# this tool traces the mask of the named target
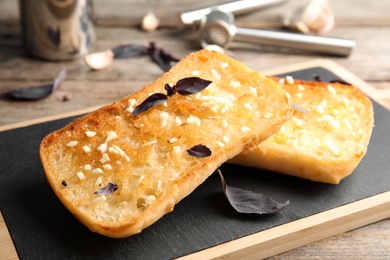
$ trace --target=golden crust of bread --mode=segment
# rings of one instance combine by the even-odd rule
[[[208,177],[223,163],[249,147],[257,144],[275,133],[291,115],[293,110],[284,90],[275,82],[249,69],[244,65],[220,53],[203,50],[186,56],[174,67],[153,83],[113,104],[109,105],[76,120],[63,128],[48,135],[42,142],[40,148],[40,155],[47,179],[56,194],[69,211],[92,231],[111,237],[126,237],[140,232],[167,213],[173,210],[175,204],[189,194]],[[185,96],[174,94],[165,103],[157,105],[139,115],[131,116],[133,109],[153,93],[165,93],[165,84],[175,85],[180,79],[196,76],[213,82],[207,88],[196,94]],[[207,146],[212,152],[209,157],[201,158],[190,156],[186,151],[198,143]],[[99,189],[107,186],[110,181],[117,185],[117,190],[111,195],[98,195],[93,193]]]
[[[314,181],[334,184],[338,184],[345,177],[352,173],[366,153],[374,122],[372,102],[361,91],[354,87],[337,83],[316,82],[297,80],[287,76],[286,79],[273,78],[288,92],[293,103],[304,109],[306,113],[296,110],[293,115],[276,134],[260,144],[243,152],[228,162],[238,164],[265,169]]]

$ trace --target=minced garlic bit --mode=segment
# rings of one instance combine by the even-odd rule
[[[91,164],[85,164],[83,168],[83,169],[87,171],[91,171],[92,167],[91,168]]]
[[[191,75],[192,73],[192,76],[200,76],[200,74],[198,70],[193,70],[195,71],[192,71]]]
[[[151,204],[156,198],[154,195],[147,195],[146,197],[145,195],[145,200],[144,204],[147,205]]]
[[[218,141],[217,143],[219,147],[220,146],[222,148],[226,145],[222,142]]]
[[[291,76],[286,76],[286,80],[287,84],[292,85],[294,84],[294,78]]]
[[[201,121],[199,117],[192,115],[190,115],[186,120],[187,123],[191,124],[195,124],[199,126],[201,125]]]
[[[141,175],[138,179],[131,184],[131,188],[135,188],[136,187],[141,183],[145,176],[143,175]]]
[[[257,89],[251,86],[249,89],[249,91],[253,96],[257,96]]]
[[[228,126],[228,123],[226,119],[223,119],[222,123],[222,127],[224,128],[228,128],[229,124]]]
[[[223,136],[223,142],[227,144],[228,143],[230,142],[230,138],[227,136]]]
[[[87,131],[85,132],[86,136],[90,137],[94,137],[96,134],[96,132],[92,131]]]
[[[134,111],[134,108],[136,104],[136,99],[129,99],[128,102],[128,108],[126,110],[131,113]]]
[[[171,137],[168,141],[168,143],[173,143],[177,141],[178,139],[174,137],[172,139]]]
[[[105,142],[106,142],[106,143],[111,141],[117,138],[118,137],[117,133],[113,131],[109,131],[108,134],[108,135]]]
[[[98,177],[96,180],[95,185],[97,186],[101,186],[103,184],[102,179],[102,177]]]
[[[222,62],[221,64],[221,68],[224,69],[228,68],[229,67],[229,63],[225,62]]]
[[[155,139],[153,140],[152,140],[143,144],[142,146],[146,146],[156,144],[157,142],[157,140]]]
[[[108,154],[107,153],[103,153],[105,154],[102,154],[102,158],[100,160],[101,163],[105,163],[111,160]]]
[[[237,88],[240,86],[240,82],[239,82],[232,80],[230,83],[230,87]]]
[[[107,142],[100,144],[97,149],[98,150],[102,153],[105,153],[107,150]]]
[[[71,141],[65,145],[68,147],[75,147],[78,143],[78,141]]]
[[[299,126],[303,125],[303,121],[300,119],[296,117],[293,117],[292,120],[295,124]]]
[[[175,153],[179,153],[181,151],[181,147],[179,146],[174,146],[173,149]]]
[[[161,112],[159,116],[160,121],[161,119],[161,124],[162,126],[166,126],[168,122],[169,115],[168,113],[164,111],[165,112]]]
[[[175,120],[176,124],[180,126],[183,124],[182,120],[178,117],[176,117]]]
[[[299,91],[303,91],[304,90],[304,86],[300,84],[299,83],[297,87]]]
[[[336,95],[336,91],[332,85],[328,85],[327,87],[328,91],[330,91],[331,94]]]
[[[106,196],[105,195],[101,195],[97,197],[93,200],[93,203],[97,203],[101,202],[106,201]]]
[[[83,148],[84,152],[88,153],[92,150],[91,149],[88,145],[87,145],[83,146]]]
[[[244,105],[248,110],[252,110],[252,106],[250,104],[246,103]]]
[[[214,69],[212,69],[211,72],[215,78],[220,79],[220,74]]]
[[[92,173],[95,174],[100,174],[104,173],[102,169],[100,168],[94,168],[96,169],[92,170]]]
[[[344,117],[343,122],[349,129],[352,129],[353,128],[350,122],[346,117],[345,119]]]
[[[111,165],[112,164],[104,164],[102,167],[106,170],[112,170],[113,169]]]
[[[81,172],[77,172],[76,174],[80,180],[84,180],[85,178],[85,174],[84,176],[83,172],[79,171]]]
[[[242,126],[241,128],[241,132],[245,133],[246,132],[250,131],[250,128],[247,126]]]
[[[269,112],[270,113],[266,113],[263,117],[267,119],[268,119],[274,116],[274,114]]]

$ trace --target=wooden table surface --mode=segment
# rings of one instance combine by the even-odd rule
[[[61,62],[51,62],[35,59],[26,55],[22,42],[17,1],[13,0],[0,0],[0,91],[15,87],[24,87],[51,82],[62,68],[66,68],[68,73],[65,81],[58,90],[44,100],[30,102],[0,99],[0,128],[21,124],[26,121],[94,107],[113,102],[153,81],[163,73],[148,57],[144,57],[130,60],[117,60],[109,67],[100,71],[92,71],[80,60]],[[357,44],[350,57],[335,57],[257,45],[234,44],[228,54],[256,70],[263,71],[283,66],[320,58],[332,59],[374,87],[370,95],[375,95],[380,103],[390,109],[390,1],[386,0],[369,1],[365,0],[347,0],[343,1],[329,0],[336,16],[336,25],[326,36],[340,37],[354,39]],[[147,11],[147,1],[117,0],[110,1],[100,0],[93,0],[95,20],[95,30],[97,38],[94,49],[103,50],[125,43],[147,44],[152,41],[179,58],[199,48],[196,31],[189,29],[177,28],[177,14],[185,10],[201,7],[222,1],[159,0],[155,9],[161,20],[161,28],[152,32],[144,32],[139,29],[140,20]],[[390,259],[390,218],[382,221],[301,247],[273,257],[270,259]],[[280,28],[283,15],[306,1],[295,1],[265,9],[237,18],[236,25],[257,28]]]

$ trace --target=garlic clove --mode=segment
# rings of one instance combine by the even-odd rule
[[[159,20],[154,12],[148,12],[143,18],[141,24],[141,29],[145,31],[153,31],[157,29],[159,25]]]
[[[114,54],[111,50],[108,50],[104,51],[95,53],[91,53],[84,55],[84,61],[91,69],[96,70],[100,70],[105,68],[111,64],[114,58]]]
[[[334,14],[327,0],[310,0],[306,5],[286,14],[283,21],[284,25],[289,28],[295,30],[305,33],[309,33],[324,34],[331,30],[334,25]]]

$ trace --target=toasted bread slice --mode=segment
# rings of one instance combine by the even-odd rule
[[[188,195],[207,178],[223,163],[249,147],[257,144],[275,133],[292,114],[293,110],[284,90],[276,82],[261,75],[242,64],[220,53],[202,50],[184,58],[168,72],[148,86],[116,103],[109,105],[76,120],[63,128],[48,135],[42,142],[40,148],[40,155],[48,181],[58,197],[73,215],[91,230],[110,237],[126,237],[140,232],[167,213],[173,210],[175,204]],[[166,93],[166,84],[171,87],[184,78],[190,78],[196,76],[213,82],[199,93],[185,96],[177,93],[168,97],[166,102],[154,106],[137,115],[131,115],[136,107],[153,93]],[[198,145],[202,145],[209,149],[211,155],[191,148]],[[199,152],[199,157],[190,155],[189,151]]]
[[[288,76],[286,79],[276,79],[289,94],[293,103],[301,107],[304,111],[296,110],[290,120],[286,122],[276,134],[260,144],[245,151],[228,162],[237,164],[265,169],[314,181],[334,184],[338,184],[340,180],[352,173],[366,153],[374,122],[372,102],[360,91],[355,87],[337,83],[313,82],[296,80]]]

